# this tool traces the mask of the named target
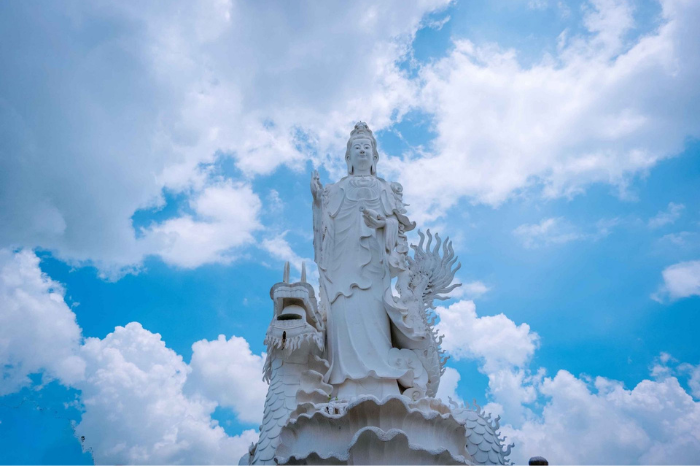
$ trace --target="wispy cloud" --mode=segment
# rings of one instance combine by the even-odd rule
[[[513,232],[516,236],[520,238],[523,244],[527,248],[533,248],[547,244],[560,244],[580,239],[581,235],[573,226],[561,218],[551,218],[543,219],[539,224],[523,224],[517,227]]]
[[[307,265],[313,261],[307,258],[303,258],[294,251],[285,237],[289,232],[285,231],[273,237],[266,238],[262,241],[261,246],[262,248],[274,257],[282,261],[288,261],[293,267],[301,272],[302,262],[306,261]]]
[[[523,224],[514,229],[513,234],[520,239],[524,247],[530,249],[552,244],[563,244],[574,241],[583,240],[597,240],[605,237],[609,235],[614,227],[620,223],[619,218],[605,219],[601,219],[597,221],[593,229],[584,230],[572,224],[563,217],[547,218],[536,224]]]
[[[473,300],[481,297],[493,289],[493,287],[487,285],[483,282],[478,280],[464,283],[456,277],[455,282],[463,283],[449,294],[452,299],[466,299]]]
[[[653,229],[659,228],[669,224],[672,224],[681,217],[683,210],[684,212],[685,207],[683,204],[670,202],[668,205],[667,209],[663,211],[659,211],[659,213],[648,221],[648,226]]]

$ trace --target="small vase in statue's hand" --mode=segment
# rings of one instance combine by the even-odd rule
[[[365,208],[362,212],[363,217],[366,225],[371,228],[377,229],[382,228],[386,225],[386,218],[382,215],[371,209]]]

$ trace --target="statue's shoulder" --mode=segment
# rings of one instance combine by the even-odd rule
[[[378,177],[377,178],[383,189],[391,193],[401,192],[402,194],[403,189],[402,185],[400,183],[396,182],[388,181],[382,178]]]
[[[326,185],[325,189],[329,194],[333,194],[346,189],[349,177],[347,176],[346,176],[334,183],[330,183]]]
[[[351,177],[348,175],[347,175],[336,182],[331,184],[329,184],[329,186],[333,186],[337,188],[345,187],[350,179]]]

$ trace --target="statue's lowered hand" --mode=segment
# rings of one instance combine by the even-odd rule
[[[366,209],[366,208],[362,210],[363,217],[365,222],[368,227],[376,229],[383,228],[386,224],[386,218],[382,215],[371,209]]]

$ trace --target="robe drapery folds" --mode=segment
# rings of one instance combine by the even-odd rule
[[[319,267],[321,293],[327,309],[327,345],[330,367],[325,380],[335,386],[348,380],[359,381],[367,378],[409,381],[412,377],[412,370],[391,358],[391,325],[383,303],[385,292],[390,288],[391,280],[388,264],[389,253],[396,247],[399,230],[399,222],[394,214],[396,203],[389,183],[374,176],[349,176],[324,188],[322,203],[314,205],[315,259]],[[362,209],[370,209],[386,217],[386,225],[378,230],[365,225]]]

